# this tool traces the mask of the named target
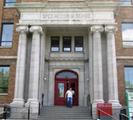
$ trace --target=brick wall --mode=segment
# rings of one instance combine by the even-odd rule
[[[117,57],[122,56],[133,56],[133,48],[124,48],[122,45],[122,39],[121,24],[123,22],[133,22],[133,8],[132,6],[128,7],[130,6],[126,7],[124,6],[122,7],[117,9],[116,18],[116,20],[118,31],[117,30],[115,37],[116,35],[116,51]],[[126,105],[125,100],[125,87],[124,72],[124,66],[129,65],[129,66],[133,66],[133,59],[119,59],[117,60],[118,76],[118,82],[119,96],[120,102],[122,105]]]
[[[4,0],[0,0],[0,34],[1,32],[2,22],[3,20],[9,22],[9,21],[13,21],[14,23],[14,27],[13,42],[13,46],[10,48],[4,48],[0,47],[0,54],[1,58],[3,56],[17,56],[18,39],[18,33],[15,31],[16,27],[16,23],[17,23],[19,18],[18,18],[16,9],[14,8],[5,7],[3,6],[4,4]],[[14,94],[15,79],[16,59],[0,59],[0,65],[10,65],[10,75],[8,87],[8,95],[0,95],[0,104],[6,103],[10,103],[12,101]]]

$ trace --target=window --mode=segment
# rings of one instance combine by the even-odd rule
[[[83,37],[81,36],[75,36],[75,42],[74,40],[75,46],[75,51],[78,52],[82,52],[83,50]]]
[[[50,48],[51,52],[83,52],[84,48],[83,50],[84,45],[84,41],[83,38],[84,40],[83,36],[73,36],[75,37],[69,36],[62,36],[64,37],[58,36],[51,36],[50,40],[51,38],[51,47]]]
[[[54,37],[51,37],[51,51],[54,52],[59,52],[59,49],[60,37],[56,36],[52,36]]]
[[[12,46],[13,32],[13,23],[3,23],[2,26],[2,34],[0,44],[0,46],[7,47],[11,47]]]
[[[131,0],[120,0],[122,6],[123,5],[131,5]]]
[[[5,4],[4,2],[5,6],[14,6],[14,5],[16,2],[16,0],[5,0]]]
[[[9,66],[0,66],[0,93],[8,93],[8,88],[9,74]]]
[[[124,68],[125,76],[125,84],[126,88],[133,88],[133,67],[126,67]]]
[[[78,78],[77,74],[71,71],[61,71],[57,73],[56,76],[57,79],[67,79],[65,78],[73,79],[77,79]]]
[[[63,39],[63,51],[66,52],[71,52],[71,37],[69,36],[64,36]]]
[[[133,31],[133,23],[122,23],[122,35],[123,45],[126,46],[133,46],[133,33],[132,35]]]

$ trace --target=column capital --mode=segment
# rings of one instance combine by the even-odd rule
[[[105,32],[113,32],[114,33],[117,29],[115,25],[106,25],[105,28]]]
[[[42,31],[43,31],[41,26],[31,26],[30,28],[30,32],[35,32],[42,33]]]
[[[101,25],[95,25],[91,26],[90,30],[91,28],[91,32],[103,32],[104,30],[103,26]]]
[[[17,32],[28,32],[29,29],[28,26],[18,26],[16,29]]]

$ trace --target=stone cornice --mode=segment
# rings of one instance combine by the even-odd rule
[[[54,57],[52,58],[51,56],[50,58],[46,57],[46,60],[49,61],[49,60],[52,61],[87,61],[89,59],[85,58],[71,58],[67,57],[63,58],[63,57],[58,58]]]
[[[26,11],[32,9],[32,11],[36,10],[40,11],[40,10],[52,8],[53,9],[59,8],[58,9],[62,8],[60,9],[71,8],[83,8],[94,9],[92,10],[97,9],[106,9],[110,10],[109,9],[113,10],[119,5],[118,2],[108,1],[110,2],[104,2],[106,1],[100,2],[102,1],[98,2],[94,2],[85,0],[75,0],[63,1],[59,0],[55,1],[51,0],[52,1],[40,2],[26,2],[16,3],[15,7],[20,11]]]

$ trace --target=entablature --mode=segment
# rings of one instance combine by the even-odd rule
[[[20,13],[20,17],[19,24],[26,24],[28,25],[37,24],[49,26],[52,25],[52,26],[57,25],[79,25],[83,26],[93,24],[115,24],[114,11],[117,7],[117,2],[110,1],[108,2],[102,1],[104,2],[95,2],[82,0],[78,0],[78,2],[73,0],[64,1],[58,0],[55,3],[55,0],[49,0],[51,1],[43,2],[30,2],[28,3],[24,2],[18,3],[17,2],[16,7]]]

